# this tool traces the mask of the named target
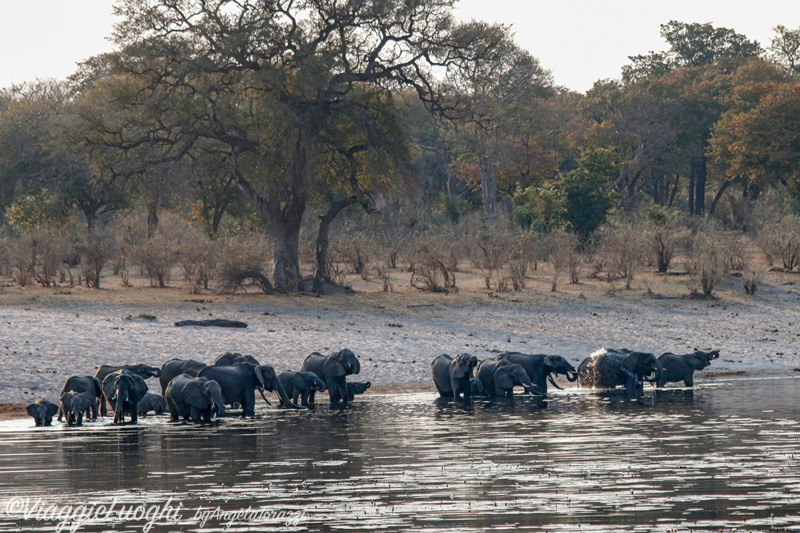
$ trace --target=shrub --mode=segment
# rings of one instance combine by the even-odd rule
[[[600,247],[599,255],[606,270],[609,280],[620,278],[625,279],[625,288],[630,289],[637,267],[642,264],[645,249],[641,229],[633,224],[626,223],[613,226],[609,225],[603,228],[600,233]]]
[[[476,236],[471,248],[473,265],[483,273],[486,289],[494,288],[499,291],[506,289],[507,280],[501,275],[501,271],[506,261],[510,245],[510,239],[504,232],[493,230],[495,231],[484,231]]]
[[[697,230],[690,240],[688,249],[686,266],[690,277],[690,292],[697,295],[700,290],[705,296],[711,296],[718,283],[723,280],[727,273],[727,263],[724,237],[722,233],[711,225],[707,224]]]
[[[210,282],[213,278],[217,263],[219,259],[219,245],[217,241],[212,241],[202,232],[196,230],[186,236],[181,245],[178,262],[182,270],[187,289],[192,294],[198,294],[202,288],[208,291]]]
[[[232,238],[220,244],[219,258],[217,264],[216,276],[220,291],[232,293],[243,288],[245,282],[250,280],[264,293],[271,294],[273,291],[265,266],[271,262],[267,236],[259,233],[255,233]]]
[[[765,224],[757,234],[755,241],[764,253],[771,266],[774,257],[780,258],[784,268],[790,270],[797,266],[800,259],[800,220],[794,216],[786,216],[778,222]]]
[[[551,279],[551,292],[556,292],[560,275],[568,268],[571,256],[576,253],[577,248],[579,245],[579,239],[577,235],[561,230],[557,230],[548,234],[545,238],[548,252],[548,256],[553,268],[553,273]]]
[[[454,273],[446,264],[451,251],[447,243],[438,235],[423,235],[414,244],[412,261],[413,269],[410,284],[418,289],[434,292],[457,292],[456,279]]]
[[[86,286],[91,288],[100,289],[101,281],[101,272],[105,265],[117,254],[118,250],[117,243],[112,233],[100,231],[95,231],[81,235],[75,245],[75,250],[81,255],[81,267]]]

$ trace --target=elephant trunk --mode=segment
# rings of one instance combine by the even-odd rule
[[[578,377],[578,375],[577,371],[572,371],[574,372],[568,372],[565,374],[567,379],[569,382],[573,382],[577,381]]]
[[[552,386],[556,388],[557,389],[562,390],[564,389],[556,384],[552,375],[553,374],[548,374],[548,380]]]
[[[658,381],[659,381],[663,372],[663,367],[660,365],[658,365],[654,372],[655,376],[653,378],[649,378],[643,377],[644,381],[646,381],[650,383],[654,383]]]
[[[355,359],[353,373],[354,374],[359,374],[360,372],[360,363],[358,359],[356,357]]]
[[[286,393],[285,390],[280,382],[276,377],[273,381],[272,385],[274,390],[277,392],[283,404],[291,408],[299,409],[304,408],[292,402]]]
[[[124,419],[124,413],[123,404],[127,401],[128,397],[128,390],[118,390],[116,397],[115,410],[114,423],[122,423]]]
[[[215,399],[213,402],[213,410],[215,413],[216,417],[220,417],[224,416],[225,412],[225,407],[223,402],[222,399]]]

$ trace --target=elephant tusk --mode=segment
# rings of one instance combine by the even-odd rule
[[[259,387],[258,389],[261,395],[261,396],[267,404],[267,405],[271,406],[271,404],[264,394],[264,392],[263,388]]]
[[[548,374],[548,378],[549,382],[557,389],[562,390],[564,389],[562,388],[556,384],[553,378],[552,374]]]

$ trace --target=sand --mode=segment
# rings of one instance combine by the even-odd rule
[[[56,402],[63,382],[71,375],[91,375],[100,364],[146,363],[157,366],[171,358],[196,359],[210,363],[216,356],[229,350],[252,355],[279,370],[299,369],[305,357],[313,351],[327,353],[347,347],[359,355],[363,371],[353,379],[373,383],[368,393],[430,390],[435,393],[430,376],[430,362],[436,355],[469,352],[482,359],[507,351],[562,355],[575,365],[600,347],[626,348],[657,353],[686,353],[696,349],[719,349],[721,354],[711,367],[696,375],[696,381],[719,374],[787,375],[800,370],[800,283],[796,274],[766,273],[757,296],[745,296],[739,278],[731,277],[714,298],[689,298],[687,277],[639,274],[631,291],[595,278],[573,285],[564,282],[555,293],[550,292],[547,267],[533,274],[525,291],[496,293],[485,289],[479,272],[462,272],[457,275],[460,291],[455,294],[425,294],[408,285],[409,274],[401,270],[392,271],[395,292],[384,293],[380,281],[351,278],[356,294],[272,296],[253,293],[230,295],[189,295],[178,281],[166,289],[149,288],[144,279],[135,280],[136,287],[124,288],[112,277],[105,278],[106,288],[97,290],[82,287],[20,288],[4,280],[0,294],[0,404],[12,404],[0,411],[0,417],[23,413],[21,406],[43,397]],[[248,322],[247,329],[192,327],[173,327],[177,320],[219,318]],[[158,381],[149,380],[150,389],[160,393]]]

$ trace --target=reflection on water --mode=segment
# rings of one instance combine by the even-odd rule
[[[82,428],[35,428],[30,420],[0,424],[0,531],[53,531],[55,523],[49,516],[25,520],[14,505],[41,498],[45,505],[114,504],[121,507],[170,505],[180,511],[156,521],[152,531],[212,531],[278,528],[283,531],[487,531],[498,530],[541,531],[800,530],[800,379],[707,382],[692,390],[647,391],[641,401],[627,401],[624,395],[569,390],[540,399],[519,396],[511,400],[464,403],[438,399],[434,393],[369,397],[344,409],[319,408],[312,411],[264,410],[256,420],[227,418],[212,427],[167,423],[165,418],[148,418],[140,426],[118,428],[95,422]],[[143,531],[147,518],[96,519],[83,525],[83,530]],[[222,514],[249,508],[261,511],[261,515]]]

